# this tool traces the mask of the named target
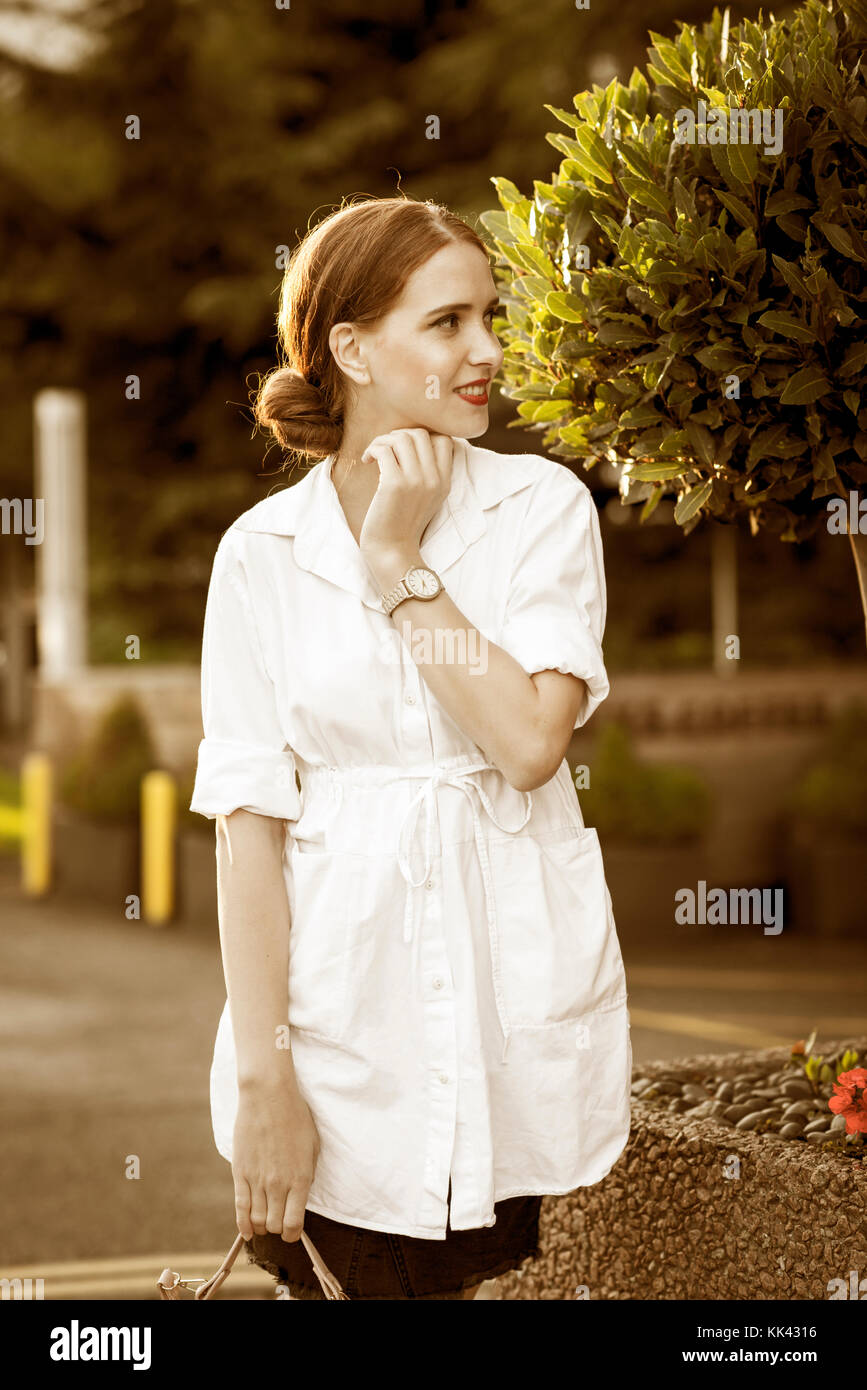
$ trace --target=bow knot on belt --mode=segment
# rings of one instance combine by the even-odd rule
[[[520,831],[528,822],[532,809],[532,796],[530,792],[520,793],[526,799],[523,817],[516,826],[503,825],[497,818],[489,798],[473,775],[484,770],[497,770],[492,763],[480,762],[466,765],[433,768],[409,804],[402,823],[398,843],[398,866],[408,886],[404,914],[403,941],[412,941],[414,906],[413,889],[419,887],[428,880],[432,865],[432,834],[438,788],[446,785],[453,786],[469,798],[473,819],[475,840],[484,886],[495,998],[504,1038],[503,1061],[511,1030],[505,1015],[499,981],[499,947],[495,898],[485,837],[473,792],[477,795],[490,819],[500,830],[510,834]],[[421,878],[417,880],[412,877],[409,854],[415,839],[422,806],[425,814],[424,867]],[[416,778],[420,775],[417,771],[409,771],[402,775]]]

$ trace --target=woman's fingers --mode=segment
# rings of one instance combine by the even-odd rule
[[[266,1229],[269,1233],[280,1235],[284,1224],[284,1211],[287,1194],[287,1186],[285,1180],[281,1183],[276,1179],[266,1184],[266,1198],[267,1206]]]
[[[251,1183],[251,1200],[250,1218],[254,1233],[262,1236],[267,1233],[267,1196],[264,1186],[260,1183]]]
[[[432,451],[439,478],[448,491],[451,481],[451,476],[454,452],[454,442],[452,436],[440,434],[432,434],[430,438]]]
[[[249,1184],[242,1176],[234,1176],[236,1225],[239,1231],[248,1241],[254,1233],[251,1215],[251,1192]]]
[[[381,477],[403,482],[413,487],[422,487],[432,493],[442,493],[443,487],[447,490],[450,483],[453,442],[449,435],[432,435],[425,427],[393,431],[377,437],[370,443],[362,456],[363,460],[369,456],[376,459],[380,466]]]
[[[440,473],[431,435],[427,429],[421,428],[405,429],[400,432],[406,439],[406,448],[408,453],[414,452],[418,467],[418,473],[430,487],[435,488],[440,484]]]
[[[309,1189],[309,1184],[305,1185],[294,1184],[286,1196],[282,1217],[282,1238],[286,1243],[291,1243],[299,1239],[302,1231],[305,1214],[307,1196]]]
[[[373,439],[361,457],[377,461],[380,475],[379,485],[362,527],[360,548],[370,550],[409,543],[417,546],[434,513],[448,494],[451,480],[451,453],[453,442],[450,436],[433,436],[425,429],[394,430]]]
[[[363,457],[370,456],[376,460],[380,471],[380,485],[399,486],[403,475],[393,448],[388,441],[388,436],[381,436],[374,440],[368,447]]]
[[[376,437],[367,448],[363,457],[372,455],[380,465],[381,478],[387,476],[382,469],[390,465],[389,474],[399,480],[403,479],[408,485],[417,486],[424,484],[425,477],[412,440],[405,437],[408,431],[397,431]]]

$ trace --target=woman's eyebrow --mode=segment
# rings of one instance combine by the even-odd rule
[[[469,310],[473,309],[474,305],[469,303],[456,303],[447,305],[428,311],[426,316],[461,310]],[[495,296],[486,306],[488,309],[501,307],[499,298]]]

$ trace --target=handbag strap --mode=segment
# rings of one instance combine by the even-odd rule
[[[198,1279],[184,1280],[175,1272],[167,1268],[162,1271],[157,1282],[162,1300],[180,1300],[180,1288],[198,1284],[195,1294],[196,1300],[209,1300],[226,1280],[245,1241],[244,1236],[240,1232],[215,1273],[208,1280]],[[328,1268],[309,1236],[302,1230],[300,1238],[311,1260],[312,1265],[327,1300],[349,1300],[340,1283]]]

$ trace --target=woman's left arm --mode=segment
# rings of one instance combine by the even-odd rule
[[[584,679],[548,669],[529,676],[509,653],[481,635],[444,590],[432,600],[406,599],[394,610],[392,617],[413,650],[437,652],[436,632],[449,631],[449,652],[483,653],[482,665],[467,660],[425,661],[415,657],[423,678],[457,725],[481,748],[514,788],[527,792],[545,784],[555,774],[566,753],[585,690]],[[426,565],[418,549],[367,556],[367,563],[384,593],[393,587],[411,565]],[[416,633],[429,633],[429,638],[416,639]],[[411,633],[402,624],[411,623]]]
[[[457,607],[446,588],[431,601],[408,597],[391,614],[429,686],[456,724],[480,747],[512,786],[526,792],[549,782],[562,762],[574,731],[609,691],[601,650],[606,600],[598,517],[589,489],[563,465],[551,465],[532,485],[510,582],[500,647],[483,636]],[[362,546],[368,567],[383,593],[392,588],[411,565],[425,565],[418,542],[396,542],[378,537]],[[390,457],[379,454],[391,487],[404,494],[404,516],[409,515],[413,479],[392,466]],[[434,653],[433,660],[419,660],[418,651]],[[448,651],[448,660],[436,660],[436,652]],[[482,663],[467,659],[481,651]]]

